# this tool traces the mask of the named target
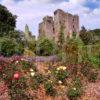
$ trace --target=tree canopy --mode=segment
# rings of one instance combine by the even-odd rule
[[[16,26],[16,19],[17,17],[10,12],[9,11],[6,7],[0,4],[0,37],[5,36],[11,31],[13,31]]]

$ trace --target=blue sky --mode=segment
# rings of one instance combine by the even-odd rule
[[[24,31],[25,24],[28,24],[30,29],[34,35],[38,35],[38,25],[42,20],[43,17],[47,15],[53,16],[53,12],[57,9],[61,9],[65,11],[65,12],[69,12],[73,14],[78,14],[80,17],[80,26],[84,25],[87,29],[91,29],[100,28],[100,0],[0,0],[0,4],[2,4],[6,6],[12,13],[18,16],[17,21],[16,29],[18,29]]]

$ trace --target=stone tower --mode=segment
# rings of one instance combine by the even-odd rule
[[[52,17],[51,16],[47,16],[43,18],[43,22],[39,24],[39,37],[43,37],[41,36],[45,37],[44,36],[50,39],[52,39],[54,36],[54,22]]]
[[[77,15],[73,15],[69,13],[65,13],[63,10],[59,9],[55,11],[54,14],[54,21],[52,17],[47,16],[43,18],[43,22],[39,24],[39,37],[41,36],[45,36],[50,39],[55,39],[56,42],[60,40],[58,40],[59,38],[59,34],[61,33],[61,29],[63,31],[65,39],[67,38],[65,37],[71,37],[73,33],[76,33],[78,36],[79,32],[79,16]]]

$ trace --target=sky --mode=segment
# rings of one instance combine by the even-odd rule
[[[7,7],[10,12],[11,12],[15,15],[17,15],[17,19],[16,28],[17,30],[21,30],[24,31],[25,25],[28,24],[29,28],[33,35],[39,36],[38,35],[38,24],[42,21],[43,17],[47,15],[52,16],[53,16],[53,12],[58,9],[61,9],[65,11],[66,12],[68,12],[74,14],[78,14],[80,18],[80,29],[83,24],[87,29],[91,29],[100,28],[100,0],[0,0],[0,4],[1,4]]]

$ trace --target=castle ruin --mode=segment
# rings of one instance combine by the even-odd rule
[[[47,16],[43,18],[43,22],[39,24],[39,37],[43,36],[44,38],[44,36],[50,39],[54,39],[55,41],[59,41],[59,35],[61,32],[62,30],[64,34],[64,35],[65,38],[70,37],[71,37],[73,33],[77,33],[76,35],[80,34],[79,33],[79,16],[77,15],[73,15],[69,13],[67,13],[60,9],[59,9],[55,11],[54,14],[54,18],[50,16]]]

